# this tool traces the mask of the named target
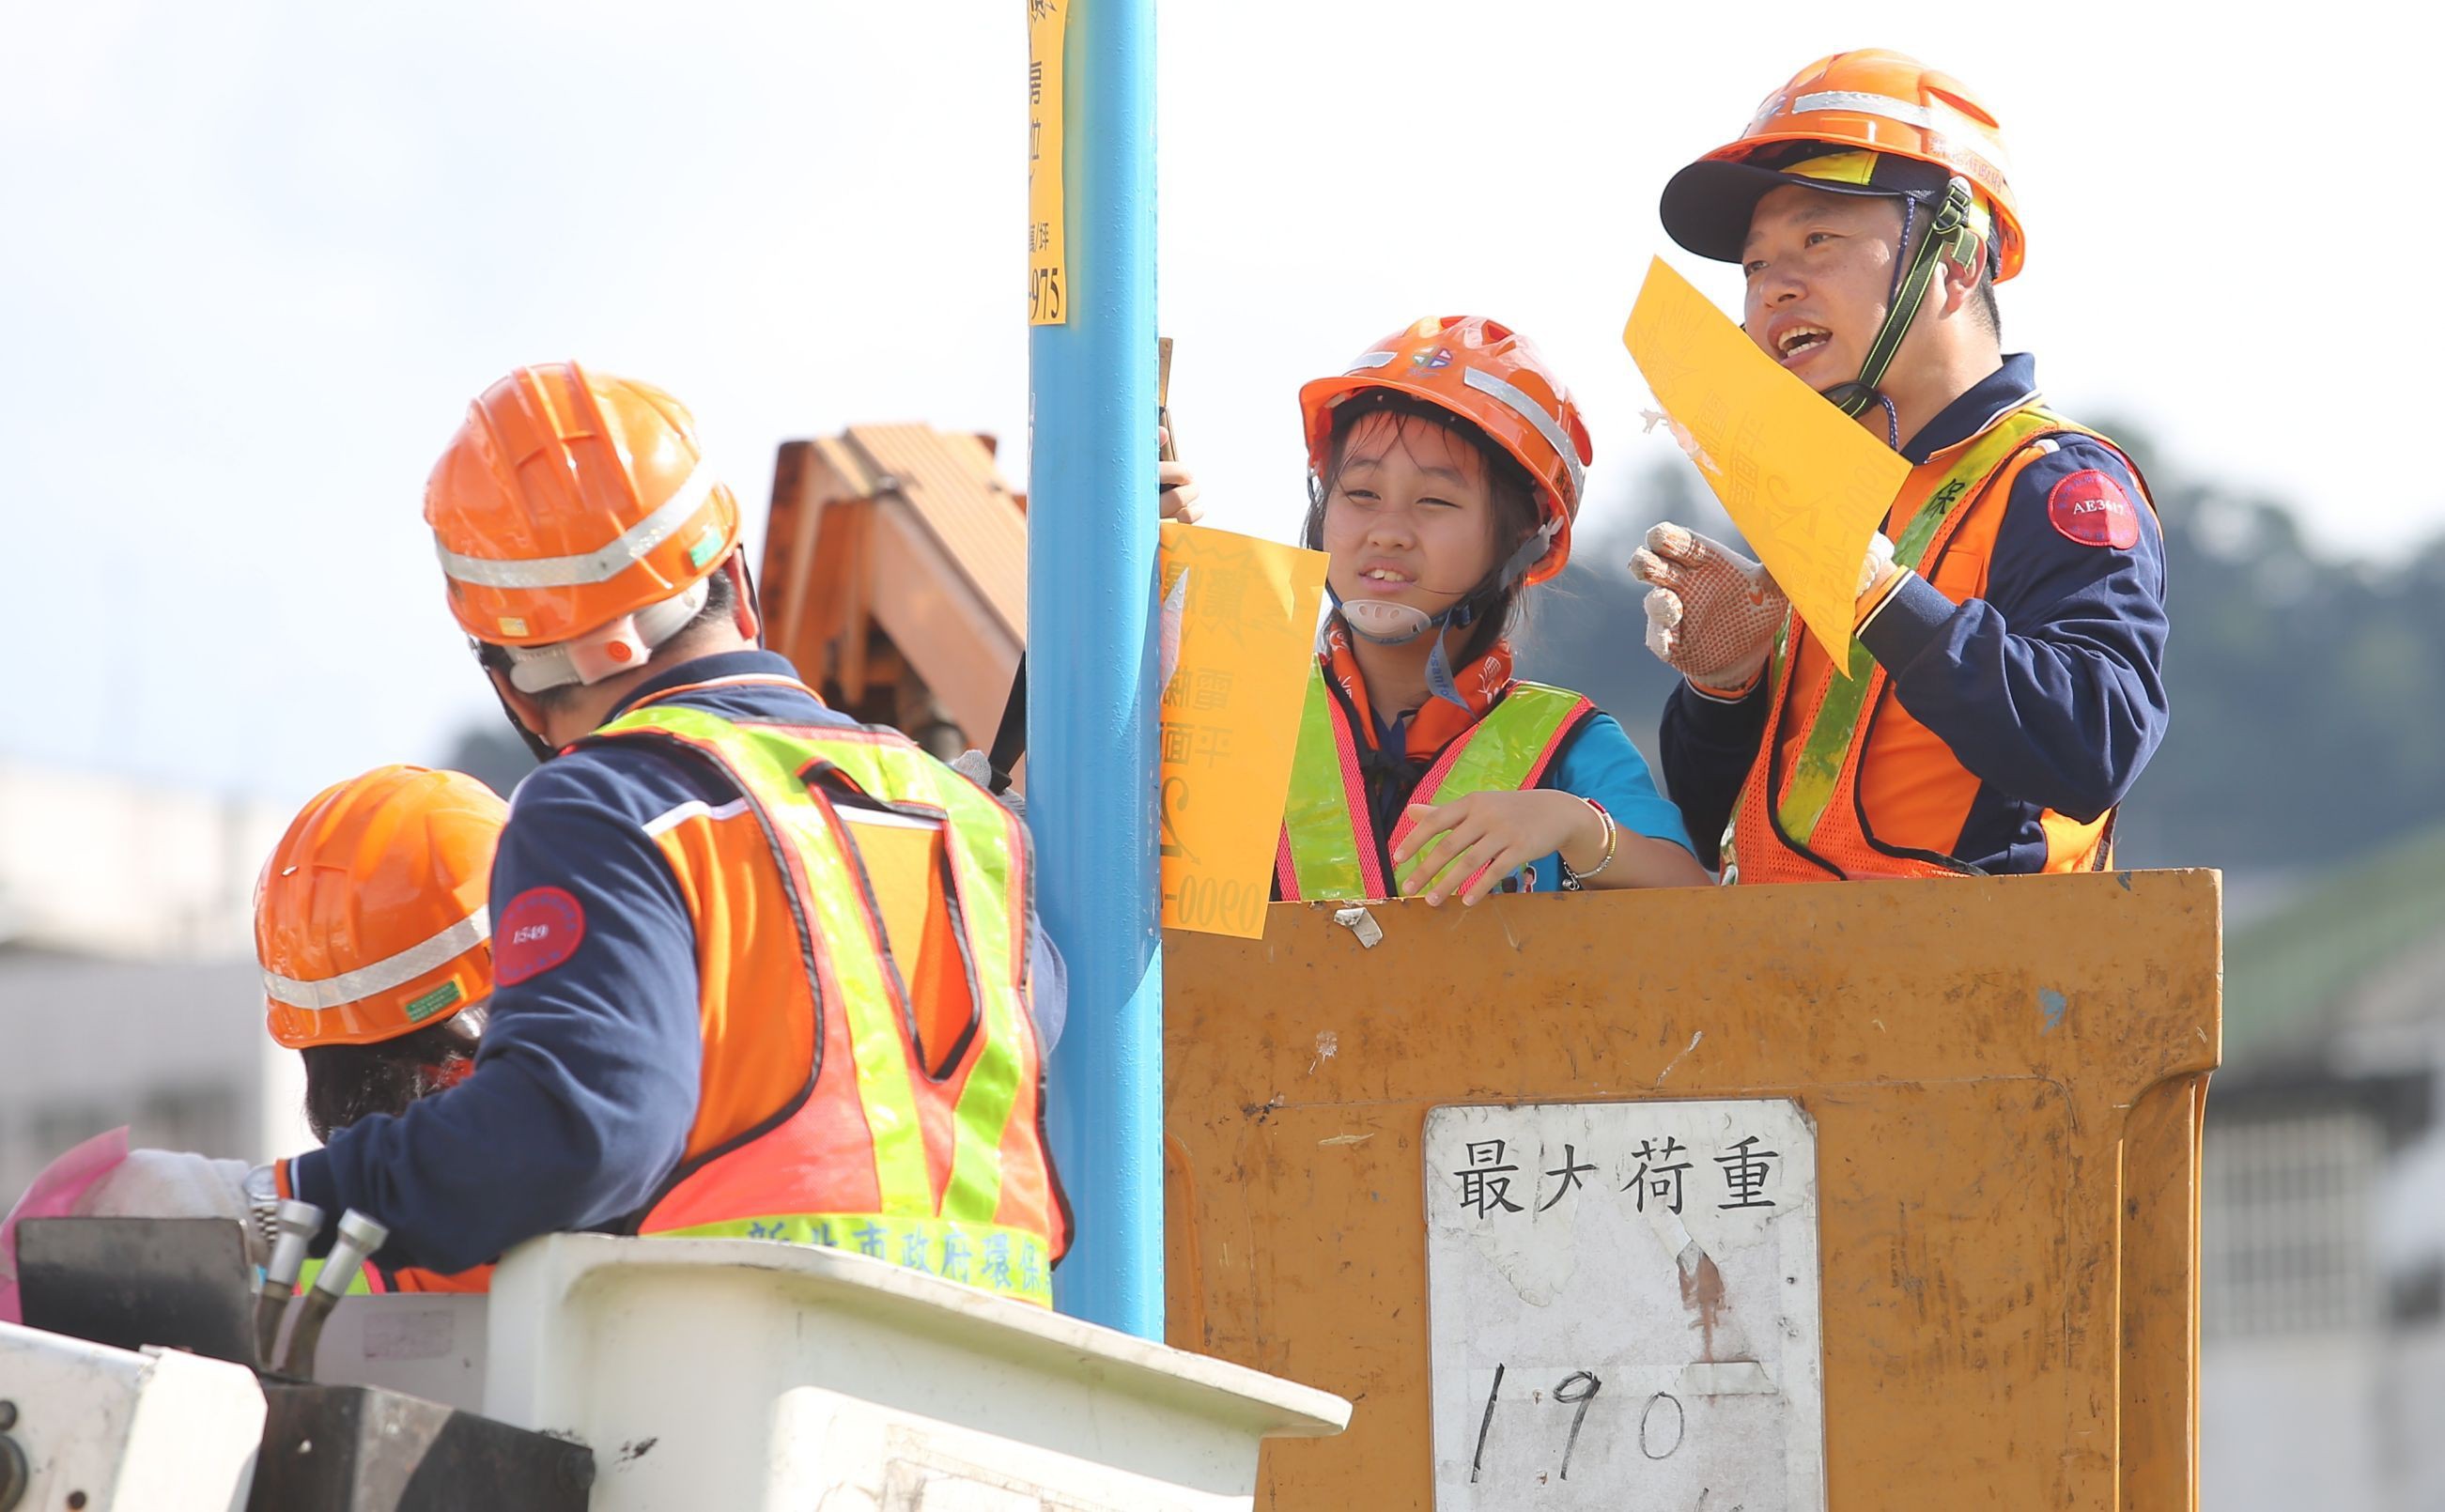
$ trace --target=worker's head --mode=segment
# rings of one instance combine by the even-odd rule
[[[2001,324],[1992,286],[2019,272],[2026,248],[2006,171],[2000,131],[1992,116],[1958,83],[1898,53],[1870,49],[1834,55],[1810,65],[1764,102],[1742,137],[1677,173],[1664,190],[1660,211],[1668,233],[1693,253],[1745,267],[1745,328],[1762,350],[1856,415],[1874,404],[1878,388],[1958,352],[1998,350]]]
[[[756,643],[759,623],[738,547],[739,516],[735,497],[711,473],[687,409],[659,388],[564,363],[518,368],[479,396],[429,477],[425,507],[446,577],[451,607],[518,727],[548,749],[588,733],[635,682],[685,657]]]
[[[1896,280],[1913,249],[1904,245],[1906,201],[1893,196],[1860,196],[1793,182],[1775,188],[1757,200],[1741,253],[1745,276],[1744,329],[1767,355],[1822,393],[1859,379],[1894,303]],[[1939,257],[1889,367],[1893,375],[1908,374],[1939,345],[1969,343],[1992,352],[2000,349],[2000,324],[1984,258]],[[1931,216],[1916,216],[1915,238],[1929,234]]]
[[[481,781],[462,774],[390,765],[328,788],[304,806],[268,860],[257,883],[254,912],[256,949],[267,997],[267,1027],[276,1042],[304,1053],[308,1121],[319,1138],[371,1112],[398,1113],[418,1097],[455,1083],[470,1071],[494,978],[487,909],[490,867],[508,808]]]
[[[1347,373],[1304,384],[1300,398],[1310,459],[1310,501],[1304,544],[1329,552],[1328,582],[1346,623],[1366,638],[1400,644],[1439,625],[1466,628],[1456,648],[1461,662],[1484,653],[1509,630],[1523,589],[1562,570],[1593,445],[1565,386],[1526,339],[1482,316],[1426,319],[1373,345]]]

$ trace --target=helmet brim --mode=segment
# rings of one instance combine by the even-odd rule
[[[1669,180],[1660,199],[1659,215],[1666,231],[1679,246],[1697,255],[1725,263],[1741,263],[1757,204],[1777,189],[1794,184],[1823,192],[1890,198],[1914,191],[1899,187],[1847,184],[1736,161],[1707,159],[1683,168]]]

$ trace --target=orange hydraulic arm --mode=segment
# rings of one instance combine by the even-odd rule
[[[779,450],[759,581],[769,641],[837,706],[860,719],[895,724],[943,756],[991,739],[1025,638],[1025,501],[995,471],[991,439],[905,424],[852,427],[839,438],[785,443]]]

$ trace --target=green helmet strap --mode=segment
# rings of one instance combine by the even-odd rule
[[[1956,176],[1950,180],[1928,233],[1909,254],[1909,259],[1896,283],[1885,319],[1862,363],[1858,378],[1825,390],[1825,397],[1855,419],[1883,400],[1878,387],[1926,297],[1940,261],[1969,262],[1978,238],[1969,220],[1973,193],[1968,179]],[[1909,236],[1908,215],[1914,203],[1906,197],[1905,244]]]

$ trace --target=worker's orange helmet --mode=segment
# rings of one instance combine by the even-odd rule
[[[1992,222],[1992,252],[1997,282],[2015,276],[2025,261],[2025,237],[1997,120],[1966,85],[1896,51],[1865,48],[1836,54],[1811,64],[1764,102],[1739,139],[1706,155],[1670,179],[1662,196],[1661,218],[1675,241],[1694,254],[1739,263],[1755,206],[1767,193],[1789,182],[1848,193],[1940,197],[1950,177],[1965,177]]]
[[[304,806],[264,866],[255,893],[255,941],[267,996],[268,1027],[274,1040],[289,1048],[379,1042],[445,1019],[494,990],[488,904],[490,868],[508,806],[482,782],[463,774],[394,764],[328,788]]]
[[[436,537],[454,614],[470,637],[513,649],[514,680],[528,691],[635,670],[702,605],[701,584],[736,550],[741,526],[736,499],[703,457],[689,410],[664,391],[635,381],[588,372],[571,362],[517,368],[479,396],[428,479],[424,515]]]
[[[1316,380],[1301,386],[1299,400],[1311,466],[1320,477],[1329,466],[1336,408],[1357,395],[1385,389],[1427,401],[1473,424],[1522,466],[1534,481],[1547,551],[1526,568],[1522,581],[1533,585],[1558,574],[1567,563],[1573,524],[1583,497],[1585,470],[1594,457],[1589,432],[1564,383],[1530,341],[1499,323],[1478,315],[1425,318],[1375,343],[1342,375]]]

